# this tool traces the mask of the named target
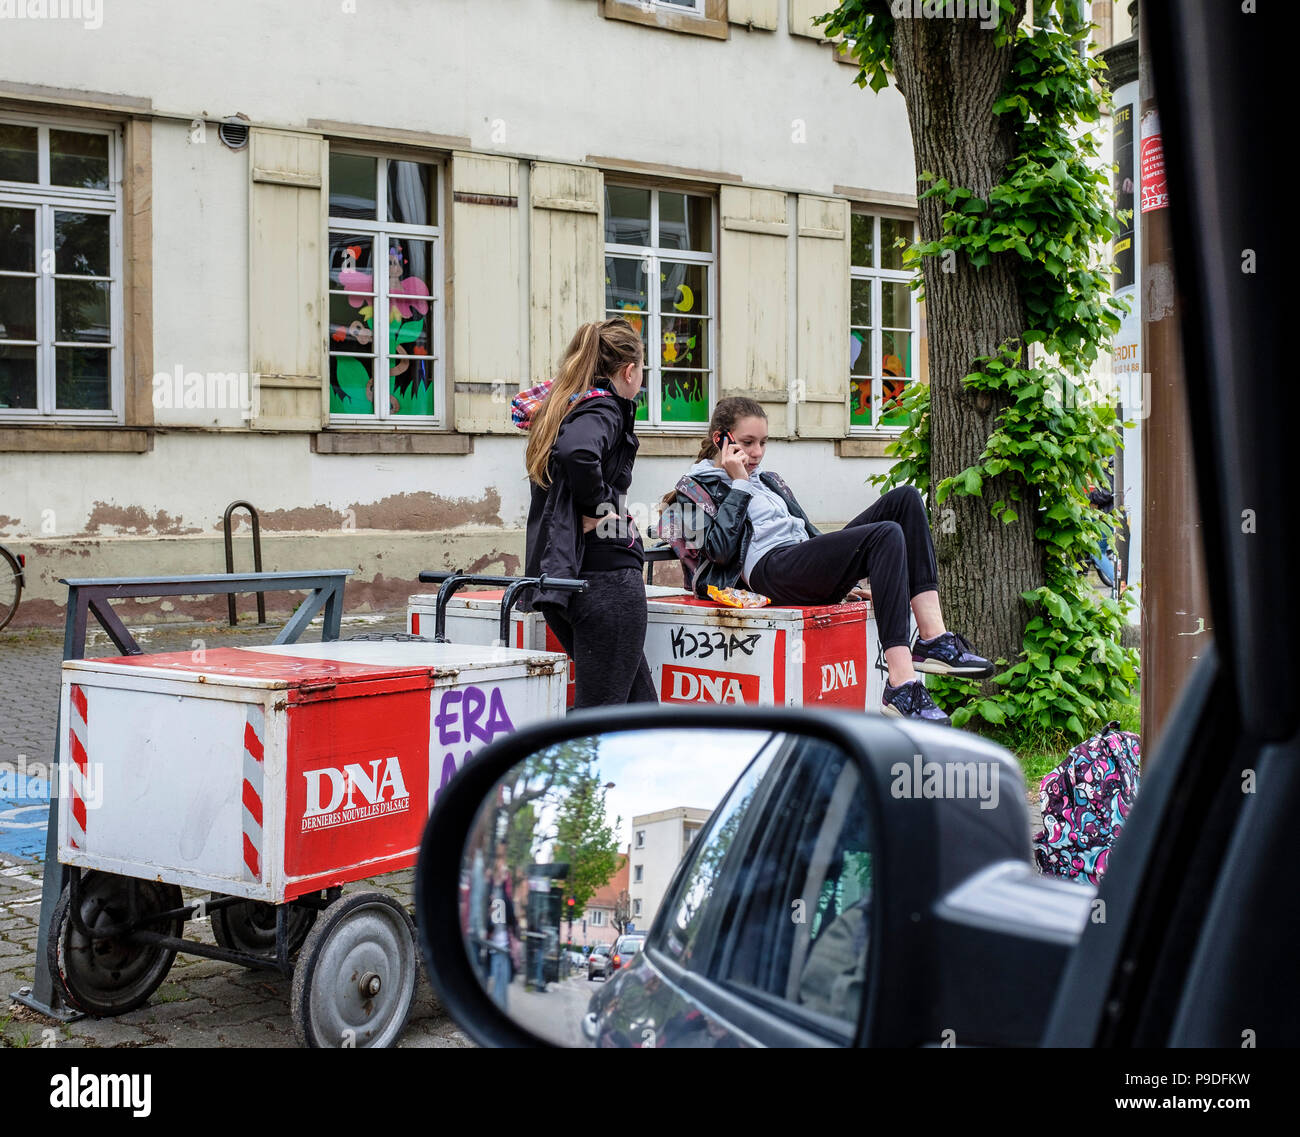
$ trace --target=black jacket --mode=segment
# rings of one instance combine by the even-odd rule
[[[724,473],[717,477],[684,476],[676,486],[676,500],[684,519],[686,543],[697,551],[698,565],[683,561],[686,571],[695,573],[690,582],[696,595],[705,599],[709,585],[725,590],[743,584],[741,574],[753,531],[747,512],[752,495],[732,486],[730,477]],[[821,535],[796,500],[788,485],[777,474],[764,471],[758,475],[763,484],[783,498],[791,514],[804,522],[811,537]]]
[[[625,494],[631,482],[633,466],[639,443],[635,433],[635,403],[614,394],[579,401],[564,419],[551,452],[551,485],[544,489],[533,482],[526,537],[525,574],[581,579],[584,563],[604,568],[607,556],[588,556],[598,551],[611,556],[617,552],[627,557],[626,564],[636,564],[643,559],[641,540],[630,523],[601,527],[616,529],[616,534],[606,537],[598,531],[583,534],[581,517],[625,516]],[[523,598],[518,608],[532,611],[539,603],[550,603],[566,611],[573,594],[541,590]],[[607,551],[590,548],[603,544],[611,546]]]

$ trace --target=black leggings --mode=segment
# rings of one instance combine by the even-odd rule
[[[548,604],[540,606],[547,624],[575,664],[575,709],[640,702],[659,702],[643,652],[648,621],[644,580],[639,569],[630,567],[605,571],[586,571],[581,574],[590,584],[587,592],[574,595],[566,612]]]
[[[914,487],[906,486],[891,490],[840,530],[773,550],[762,557],[749,576],[750,588],[780,604],[814,605],[840,602],[861,578],[869,578],[882,649],[908,645],[910,599],[923,592],[937,590],[937,565],[926,512],[920,495]]]

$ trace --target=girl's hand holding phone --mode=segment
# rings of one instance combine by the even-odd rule
[[[718,463],[728,474],[733,479],[747,480],[749,476],[746,454],[741,446],[735,442],[729,432],[723,432],[715,442],[719,447]]]

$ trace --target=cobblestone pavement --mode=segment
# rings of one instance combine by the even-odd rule
[[[296,1045],[289,1006],[291,980],[269,971],[250,971],[235,965],[182,954],[177,957],[166,979],[144,1008],[112,1019],[86,1018],[69,1025],[58,1024],[9,1000],[9,994],[33,982],[40,905],[41,865],[32,860],[0,853],[0,1043],[12,1047],[49,1045],[83,1047],[292,1047]],[[0,762],[52,762],[62,652],[62,634],[5,632],[0,633]],[[269,643],[276,631],[254,626],[232,629],[215,624],[130,630],[148,652]],[[442,1010],[422,973],[410,1022],[399,1045],[403,1047],[465,1047],[473,1044]],[[389,893],[412,909],[413,868],[346,887],[345,894],[372,888]],[[342,638],[364,632],[404,631],[404,617],[400,614],[344,620]],[[89,657],[119,654],[110,640],[98,633],[86,648]],[[213,944],[210,921],[188,923],[186,937]],[[318,628],[304,634],[303,642],[320,638]],[[206,895],[185,890],[187,902]]]

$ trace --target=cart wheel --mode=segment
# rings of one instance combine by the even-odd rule
[[[319,1048],[391,1046],[401,1034],[411,1009],[417,977],[417,961],[414,924],[405,908],[384,893],[366,892],[344,897],[330,906],[307,936],[294,971],[290,1008],[299,1044]]]
[[[95,1017],[122,1015],[143,1005],[166,977],[177,952],[152,944],[135,944],[124,938],[88,939],[71,918],[71,889],[65,887],[53,911],[46,947],[50,973],[57,976],[71,1006]],[[81,920],[91,931],[125,924],[129,917],[132,890],[135,894],[138,919],[184,906],[179,886],[89,870],[82,874],[78,892]],[[179,916],[167,923],[146,925],[152,930],[179,937],[183,931],[183,920]]]
[[[212,931],[218,945],[251,954],[273,957],[275,953],[276,905],[254,901],[244,901],[212,911]],[[291,957],[300,950],[318,915],[314,909],[294,905],[289,908],[287,929],[289,952]],[[222,894],[213,894],[213,900],[220,898]]]

